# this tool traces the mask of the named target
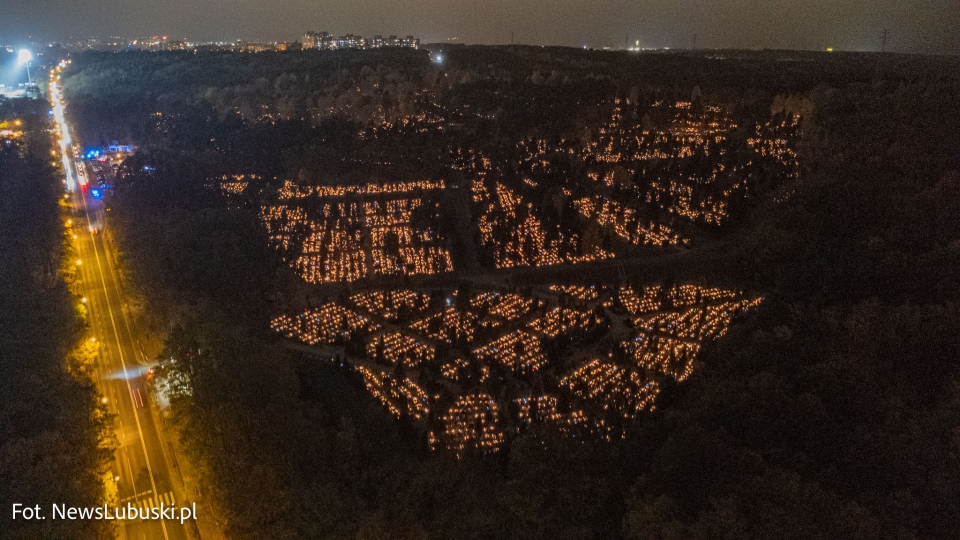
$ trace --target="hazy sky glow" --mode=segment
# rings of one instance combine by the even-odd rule
[[[889,29],[888,50],[903,52],[960,54],[960,0],[455,0],[355,0],[349,1],[301,0],[0,0],[0,44],[21,42],[31,35],[44,40],[64,40],[72,36],[117,35],[128,37],[159,35],[196,40],[296,40],[306,29],[338,33],[418,35],[427,43],[456,38],[465,43],[509,43],[512,31],[516,43],[622,48],[625,41],[647,47],[691,48],[696,33],[698,47],[834,49],[841,50],[880,50],[882,29]]]

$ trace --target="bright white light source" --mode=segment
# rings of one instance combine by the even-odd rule
[[[19,50],[17,59],[19,64],[23,65],[32,60],[32,54],[29,50],[25,49]]]

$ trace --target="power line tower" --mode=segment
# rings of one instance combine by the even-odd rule
[[[888,36],[889,30],[885,29],[884,29],[882,33],[881,42],[881,52],[885,52]]]

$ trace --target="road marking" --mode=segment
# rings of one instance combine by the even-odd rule
[[[152,493],[152,490],[147,490],[147,491],[140,493],[138,493],[132,496],[129,496],[119,500],[118,502],[122,503],[133,499],[145,496]]]
[[[174,506],[175,500],[174,492],[170,491],[161,495],[147,497],[135,502],[135,506],[142,510],[146,511],[151,509],[158,508],[162,505],[168,507]],[[121,503],[130,499],[130,496],[128,498],[120,501]],[[149,491],[143,493],[150,493]]]
[[[130,478],[131,485],[133,488],[134,492],[136,492],[136,487],[131,465],[129,459],[127,447],[123,447],[122,449],[125,465],[126,463],[128,477]]]

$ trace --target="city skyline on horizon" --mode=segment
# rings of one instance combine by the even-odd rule
[[[650,0],[642,4],[617,1],[594,4],[578,0],[557,7],[530,0],[515,3],[446,1],[405,2],[389,6],[367,0],[359,0],[347,8],[328,2],[311,4],[303,0],[286,0],[268,6],[249,0],[201,0],[188,5],[182,0],[158,0],[152,4],[110,9],[104,0],[77,0],[64,7],[59,0],[41,0],[28,4],[16,4],[4,9],[6,16],[0,22],[0,44],[16,44],[28,41],[58,42],[95,37],[122,36],[127,39],[158,35],[195,42],[237,41],[266,42],[298,42],[307,30],[328,31],[337,35],[417,35],[422,43],[515,44],[603,48],[768,49],[875,51],[960,55],[960,4],[949,0],[897,2],[890,0],[847,0],[824,5],[792,0],[777,5],[759,0],[718,0],[708,5],[687,0]]]

